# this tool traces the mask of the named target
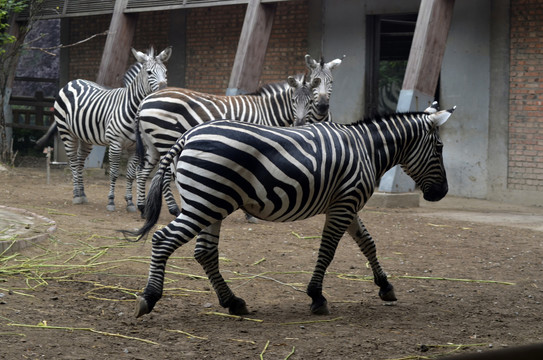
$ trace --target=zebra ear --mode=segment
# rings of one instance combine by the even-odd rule
[[[444,124],[448,119],[454,110],[455,110],[456,106],[455,105],[452,109],[439,111],[432,114],[429,117],[435,127],[438,127]]]
[[[314,69],[318,66],[318,62],[316,60],[312,59],[310,55],[308,54],[306,54],[305,57],[306,66],[310,69]]]
[[[332,70],[338,66],[342,63],[343,59],[345,59],[346,55],[343,55],[341,59],[336,59],[329,62],[325,64],[325,68],[326,67],[330,70]]]
[[[139,63],[143,63],[147,61],[148,60],[148,56],[146,54],[136,50],[133,48],[131,49],[134,56]]]
[[[294,77],[293,76],[289,76],[287,80],[287,81],[290,87],[297,88],[301,86],[301,82]]]
[[[423,111],[424,112],[430,114],[436,113],[438,110],[438,102],[436,101],[434,101],[430,106]]]
[[[171,56],[172,52],[172,46],[170,46],[165,49],[159,54],[157,55],[157,59],[162,62],[164,62],[168,61]]]

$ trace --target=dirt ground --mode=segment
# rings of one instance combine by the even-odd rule
[[[52,169],[51,184],[47,186],[44,166],[30,166],[24,162],[18,167],[0,172],[0,205],[25,209],[54,220],[58,229],[49,239],[16,253],[0,254],[0,358],[11,359],[319,359],[431,359],[451,355],[483,352],[526,344],[543,343],[543,233],[513,226],[447,219],[431,208],[395,209],[365,208],[360,215],[376,241],[381,263],[395,288],[398,301],[395,306],[383,306],[364,257],[347,235],[341,242],[324,284],[332,315],[314,316],[309,313],[310,298],[304,293],[316,260],[323,217],[319,216],[300,222],[248,224],[239,210],[224,221],[221,236],[221,271],[237,295],[245,299],[251,313],[245,318],[226,317],[202,270],[192,257],[194,241],[179,249],[168,263],[164,296],[151,314],[136,319],[133,315],[135,295],[145,286],[152,242],[128,243],[115,230],[137,228],[143,223],[138,214],[127,214],[123,208],[124,178],[120,179],[117,189],[117,212],[109,213],[105,211],[108,181],[102,172],[86,177],[88,205],[71,205],[71,176],[63,169]],[[164,226],[172,217],[164,210],[159,221]]]

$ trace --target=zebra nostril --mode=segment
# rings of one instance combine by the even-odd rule
[[[163,89],[167,87],[167,83],[165,82],[160,82],[158,85],[159,90]]]

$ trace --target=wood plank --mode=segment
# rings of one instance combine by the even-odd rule
[[[97,78],[97,83],[105,86],[114,87],[118,87],[122,86],[122,78],[126,70],[126,66],[131,55],[130,50],[137,20],[137,15],[124,13],[128,0],[117,0],[115,6],[102,56],[101,62]]]
[[[263,4],[258,0],[250,0],[248,4],[244,21],[228,87],[227,95],[241,94],[251,92],[257,89],[264,62],[265,55],[272,27],[276,4]]]
[[[402,90],[415,90],[433,97],[436,89],[446,44],[447,37],[453,13],[454,0],[422,0],[421,3],[411,49],[404,79]]]

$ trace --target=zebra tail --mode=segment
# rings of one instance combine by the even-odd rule
[[[158,221],[162,206],[162,192],[164,175],[165,171],[163,169],[159,169],[156,173],[152,180],[146,201],[144,212],[145,223],[141,228],[135,231],[123,230],[118,230],[124,235],[126,240],[136,242],[147,237],[148,234]],[[131,238],[135,237],[137,238],[135,240],[131,240]]]
[[[35,149],[41,149],[45,147],[44,145],[48,142],[51,137],[56,133],[58,129],[57,124],[58,123],[54,122],[53,123],[49,128],[47,132],[42,137],[37,140],[35,145]]]
[[[159,168],[152,180],[146,201],[144,212],[145,222],[141,229],[136,231],[120,230],[124,235],[127,240],[132,241],[127,237],[138,237],[133,241],[138,241],[146,236],[158,221],[162,206],[162,194],[165,174],[173,160],[179,156],[184,146],[185,141],[184,136],[176,142],[176,143],[160,161]]]

